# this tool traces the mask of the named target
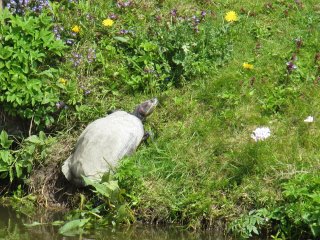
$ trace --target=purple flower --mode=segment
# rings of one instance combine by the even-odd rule
[[[290,61],[286,63],[288,72],[291,73],[292,71],[297,69],[297,66],[292,62],[294,61]]]
[[[60,101],[56,103],[56,105],[57,109],[61,109],[65,107],[67,105],[62,101]]]
[[[201,11],[201,16],[203,19],[206,15],[206,11]]]
[[[74,67],[76,67],[80,65],[82,61],[82,55],[79,54],[75,52],[73,52],[72,55],[71,62],[73,62]]]
[[[91,90],[87,89],[82,85],[79,87],[82,89],[85,96],[90,94],[91,92]]]
[[[74,44],[74,40],[72,39],[67,39],[66,42],[66,44],[70,46]]]
[[[56,39],[59,40],[61,39],[61,34],[60,34],[64,29],[64,28],[58,25],[57,25],[53,27],[53,32],[55,36]]]
[[[115,13],[111,13],[107,16],[111,19],[114,20],[118,19],[118,17]]]
[[[89,48],[87,55],[87,59],[89,63],[90,63],[97,58],[96,57],[95,49]]]
[[[193,20],[193,24],[196,26],[200,23],[200,19],[198,18],[194,15],[190,18]]]
[[[128,1],[123,3],[123,7],[129,7],[132,3],[132,1]]]
[[[125,2],[121,1],[117,1],[117,7],[120,8],[124,8],[129,7],[134,4],[133,3],[131,0]]]
[[[177,15],[177,9],[174,9],[170,11],[171,16],[176,17]]]
[[[129,31],[124,29],[123,29],[119,31],[119,35],[120,34],[124,35],[129,33]]]
[[[94,20],[94,16],[90,15],[92,14],[87,14],[86,16],[87,20],[91,20],[89,21]]]

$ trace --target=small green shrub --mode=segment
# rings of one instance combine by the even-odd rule
[[[9,177],[11,182],[16,179],[26,179],[33,168],[36,162],[40,162],[44,160],[47,156],[48,146],[52,143],[53,139],[51,138],[47,138],[43,132],[39,132],[39,136],[33,135],[25,139],[22,144],[22,147],[17,150],[10,149],[13,142],[14,141],[9,139],[8,134],[3,130],[0,135],[0,179],[3,179]]]
[[[25,15],[25,16],[14,15],[5,8],[0,15],[0,104],[4,107],[5,111],[12,115],[17,115],[26,119],[32,119],[37,125],[42,124],[49,125],[54,121],[53,115],[57,110],[56,103],[60,101],[60,96],[64,91],[64,87],[59,84],[58,77],[58,67],[59,59],[65,51],[66,47],[62,41],[56,39],[52,30],[52,18],[45,12],[41,13],[38,17]]]
[[[87,201],[82,194],[79,208],[68,215],[69,221],[64,224],[59,230],[59,233],[68,236],[78,234],[82,232],[86,229],[94,228],[95,225],[101,226],[110,224],[115,225],[118,223],[128,223],[135,220],[132,211],[128,206],[123,197],[123,190],[119,188],[118,182],[112,178],[107,172],[102,178],[101,182],[96,182],[84,177],[84,180],[87,186],[89,186],[96,195]]]
[[[310,173],[304,173],[296,176],[294,178],[283,184],[283,189],[284,201],[281,206],[280,206],[273,211],[273,218],[281,223],[279,231],[292,238],[293,239],[297,237],[304,230],[309,235],[315,237],[320,237],[320,176],[318,173],[314,174]]]
[[[248,238],[253,236],[253,233],[259,235],[259,229],[263,229],[273,227],[277,234],[275,235],[290,239],[300,239],[302,232],[305,236],[314,237],[320,237],[320,179],[319,174],[304,173],[298,175],[282,185],[282,192],[284,197],[283,201],[278,203],[278,205],[271,209],[259,209],[250,211],[247,215],[243,215],[239,218],[233,221],[230,225],[230,230],[244,238]]]
[[[259,228],[267,223],[268,219],[267,217],[270,213],[265,209],[260,209],[258,210],[254,210],[250,211],[247,215],[243,215],[238,219],[234,221],[230,224],[230,230],[238,234],[243,238],[248,238],[253,237],[253,234],[259,235]]]

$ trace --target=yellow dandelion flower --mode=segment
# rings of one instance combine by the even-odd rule
[[[73,26],[71,30],[75,33],[79,33],[80,31],[80,27],[78,25],[74,25],[76,26]]]
[[[231,22],[238,21],[238,17],[235,11],[230,11],[228,12],[227,12],[225,16],[225,20],[228,22]]]
[[[102,24],[107,27],[111,27],[114,23],[115,22],[111,19],[110,18],[103,20]]]
[[[59,80],[59,84],[60,83],[64,85],[66,84],[67,80],[63,78],[60,78]]]
[[[246,69],[252,70],[254,68],[253,64],[250,64],[245,62],[244,64],[243,62],[243,68]]]

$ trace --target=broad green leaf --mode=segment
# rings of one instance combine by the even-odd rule
[[[10,166],[5,164],[3,163],[4,162],[0,163],[0,172],[8,172]]]
[[[104,182],[103,184],[107,186],[111,191],[115,191],[119,189],[119,186],[117,181],[110,181],[108,182]]]
[[[1,48],[0,57],[1,59],[5,60],[9,59],[12,55],[13,53],[13,49],[10,47],[7,46],[5,47],[2,49]]]
[[[51,116],[45,116],[45,124],[46,126],[50,126],[54,121],[54,118]]]
[[[95,188],[95,192],[99,193],[100,194],[105,197],[110,198],[110,191],[105,185],[92,180],[86,177],[83,177],[85,184],[88,185],[93,186]]]
[[[41,141],[38,136],[34,135],[31,136],[26,139],[27,142],[30,142],[36,144],[40,144],[41,142]]]
[[[15,167],[17,178],[20,178],[22,175],[22,169],[19,164],[15,164]]]
[[[42,131],[40,131],[39,134],[39,138],[41,141],[45,141],[47,138],[46,134]]]
[[[157,49],[158,47],[157,45],[151,42],[145,42],[143,43],[139,46],[145,50],[143,51],[145,51],[149,52]]]
[[[11,165],[13,161],[13,158],[9,150],[0,150],[0,160],[8,165]]]
[[[121,42],[126,43],[129,41],[129,38],[121,37],[116,37],[118,36],[114,37],[114,39]]]
[[[255,234],[259,235],[258,229],[254,226],[253,225],[252,230]]]
[[[89,222],[89,219],[76,219],[78,220],[73,220],[68,222],[59,229],[59,233],[63,235],[71,236],[77,234],[86,223]]]
[[[0,146],[1,144],[2,148],[7,149],[10,147],[13,141],[14,140],[10,140],[8,139],[8,135],[3,129],[0,134]]]

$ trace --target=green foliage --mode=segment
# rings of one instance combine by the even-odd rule
[[[265,95],[265,98],[264,98],[262,107],[265,112],[271,114],[282,112],[287,108],[289,104],[294,102],[299,95],[299,91],[297,87],[285,86],[281,85],[283,86],[277,86]]]
[[[137,24],[129,27],[135,29],[133,34],[129,34],[125,37],[114,36],[118,56],[128,67],[128,71],[120,72],[126,85],[131,89],[137,91],[153,92],[165,89],[173,85],[178,86],[185,80],[189,80],[193,77],[205,74],[211,68],[223,63],[228,57],[230,53],[230,43],[227,38],[227,30],[224,26],[216,27],[212,27],[212,20],[204,21],[200,23],[201,16],[194,16],[194,20],[187,20],[187,16],[184,18],[163,19],[159,22],[154,18],[148,17],[149,22],[147,26],[140,26]],[[105,46],[105,42],[103,38],[100,43]],[[196,27],[194,21],[200,22]],[[101,53],[102,57],[106,53]],[[109,49],[112,47],[108,44]]]
[[[259,228],[262,226],[266,225],[269,219],[266,217],[270,214],[269,213],[266,209],[261,209],[257,210],[254,210],[250,211],[247,215],[243,215],[239,218],[231,223],[229,227],[230,229],[233,233],[237,233],[243,238],[248,238],[253,237],[253,234],[259,235]]]
[[[47,138],[43,132],[39,132],[39,136],[33,135],[29,137],[24,140],[20,149],[16,150],[9,149],[14,140],[9,140],[7,133],[3,130],[0,135],[0,178],[3,179],[9,177],[11,182],[16,179],[26,179],[30,173],[35,164],[45,160],[47,156],[48,147],[53,143],[53,138]]]
[[[6,132],[5,131],[1,131],[0,138],[0,146],[1,144],[0,153],[0,178],[6,178],[9,174],[10,176],[10,180],[12,181],[14,177],[14,174],[11,166],[14,162],[14,159],[10,151],[10,147],[13,141],[8,139],[8,136]]]
[[[80,234],[81,234],[85,231],[84,230],[83,231],[85,224],[89,222],[90,219],[75,219],[77,220],[73,220],[69,221],[66,223],[60,228],[59,229],[59,233],[66,236],[74,236]]]
[[[320,177],[318,173],[313,174],[311,173],[305,173],[296,175],[294,178],[283,184],[284,203],[273,211],[273,219],[280,221],[280,227],[279,231],[291,238],[295,238],[300,235],[302,229],[309,235],[316,237],[320,237]]]
[[[265,229],[273,227],[277,233],[276,236],[281,236],[285,239],[298,239],[302,233],[306,236],[314,237],[315,238],[320,236],[320,179],[319,174],[305,173],[298,175],[286,182],[282,184],[282,192],[284,196],[283,202],[273,208],[267,209],[252,210],[247,214],[243,215],[235,220],[230,225],[230,230],[244,238],[248,238],[253,236],[253,233],[259,235],[259,229]]]
[[[135,219],[131,210],[128,206],[123,197],[124,190],[120,189],[117,181],[113,180],[109,174],[105,174],[100,183],[89,179],[90,178],[83,177],[86,185],[91,187],[93,192],[95,193],[95,196],[87,201],[83,195],[81,197],[81,201],[79,209],[72,212],[67,218],[72,219],[66,223],[59,229],[59,233],[68,236],[70,236],[84,232],[85,229],[91,229],[96,227],[94,226],[100,227],[111,224],[114,226],[120,223],[129,223]]]
[[[37,125],[42,124],[49,125],[54,121],[53,114],[57,111],[56,104],[60,99],[61,95],[65,92],[63,88],[57,84],[58,71],[57,66],[59,60],[66,48],[65,44],[60,40],[56,40],[52,30],[52,17],[45,12],[36,17],[32,16],[20,16],[11,14],[6,8],[1,12],[0,19],[0,71],[0,103],[9,114],[14,115],[18,115],[27,119],[32,119]]]

